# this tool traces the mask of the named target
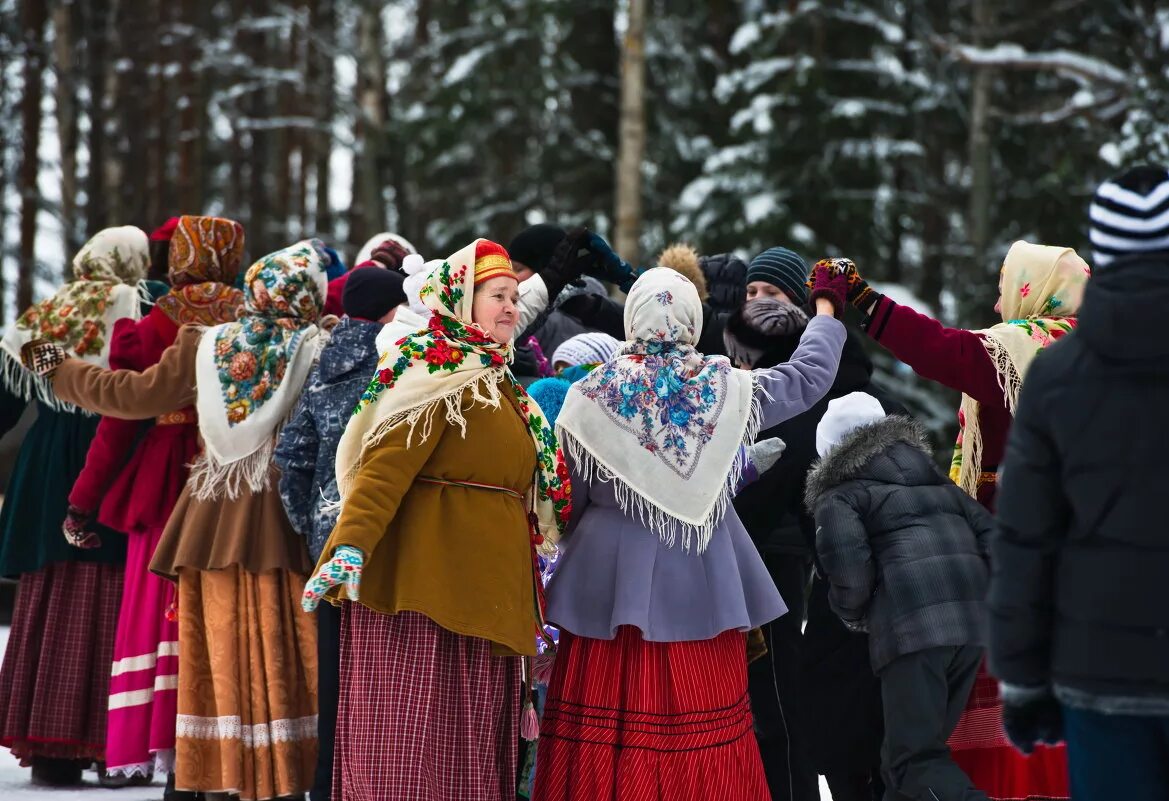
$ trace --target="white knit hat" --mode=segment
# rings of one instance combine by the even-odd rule
[[[818,455],[823,458],[850,433],[860,427],[884,419],[886,415],[879,401],[871,395],[863,392],[854,392],[829,402],[827,409],[816,430],[816,447]]]
[[[602,332],[586,332],[572,337],[564,341],[552,354],[551,363],[553,367],[562,362],[570,366],[576,366],[584,364],[599,364],[607,361],[617,352],[620,342],[610,335]]]

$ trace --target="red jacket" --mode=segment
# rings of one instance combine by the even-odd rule
[[[200,450],[194,407],[155,421],[137,421],[103,417],[88,451],[85,466],[75,483],[69,498],[71,506],[88,511],[97,510],[100,523],[123,533],[134,534],[165,526],[188,476],[187,466]],[[114,369],[144,370],[157,363],[177,336],[178,326],[156,306],[147,316],[137,321],[122,319],[115,323],[110,345],[110,366]]]
[[[1004,455],[1011,417],[995,366],[978,333],[946,327],[936,320],[882,297],[874,307],[866,331],[881,345],[923,377],[969,395],[980,404],[979,420],[983,445],[981,470],[988,475],[987,483],[980,482],[976,499],[993,513],[996,486],[988,477],[996,473]]]

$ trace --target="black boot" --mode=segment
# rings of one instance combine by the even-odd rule
[[[32,780],[34,784],[53,787],[75,786],[81,783],[82,775],[82,763],[76,760],[44,757],[32,757]]]
[[[175,778],[173,773],[168,774],[167,783],[164,792],[163,801],[202,801],[203,796],[199,793],[191,791],[175,791]]]

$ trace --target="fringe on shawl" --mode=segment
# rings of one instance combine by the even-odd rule
[[[643,526],[656,533],[667,547],[672,547],[680,540],[683,551],[688,551],[695,540],[699,555],[705,551],[716,527],[723,519],[739,485],[748,456],[743,447],[738,448],[726,480],[711,511],[703,523],[694,524],[683,521],[672,515],[652,500],[637,492],[596,458],[575,436],[562,428],[557,431],[563,448],[571,455],[575,466],[586,483],[595,480],[612,484],[618,505],[623,513],[640,521]],[[740,445],[749,446],[754,442],[761,428],[763,402],[772,400],[770,396],[752,377],[752,400],[748,421]]]
[[[189,481],[194,499],[200,501],[209,501],[224,498],[235,500],[241,496],[245,487],[254,495],[267,490],[271,484],[271,471],[276,443],[275,435],[258,450],[241,459],[226,464],[218,461],[205,449],[190,465]]]
[[[97,416],[93,412],[62,400],[55,395],[50,379],[29,370],[7,350],[0,352],[0,383],[13,394],[26,401],[38,400],[54,411],[66,413],[78,413],[88,416]]]
[[[463,395],[469,388],[472,394],[471,407],[477,405],[498,408],[503,399],[499,385],[503,368],[486,370],[447,393],[410,408],[399,411],[376,423],[372,429],[363,435],[360,455],[338,481],[339,499],[328,501],[322,508],[327,512],[339,509],[364,459],[365,454],[398,426],[404,423],[408,426],[407,447],[411,446],[417,432],[419,443],[427,441],[432,431],[434,416],[441,407],[445,407],[445,418],[450,425],[459,427],[461,435],[465,438],[466,428],[463,406]],[[368,408],[357,414],[370,412]]]
[[[972,497],[977,497],[978,480],[982,470],[983,444],[980,423],[980,403],[968,395],[963,394],[960,407],[963,414],[964,424],[961,433],[961,462],[957,483],[962,490]],[[996,337],[988,333],[980,338],[995,368],[999,385],[1003,392],[1006,405],[1012,417],[1015,415],[1022,382],[1022,378],[1006,346]]]

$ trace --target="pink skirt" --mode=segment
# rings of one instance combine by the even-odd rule
[[[166,616],[176,597],[175,585],[151,573],[148,566],[164,529],[159,528],[128,536],[125,584],[115,641],[110,683],[107,744],[107,772],[123,775],[148,775],[153,771],[172,772],[174,761],[178,668],[178,622]]]
[[[381,801],[385,799],[409,799],[413,801],[513,801],[516,796],[521,670],[520,657],[492,656],[490,642],[449,632],[415,611],[385,615],[348,601],[343,606],[340,697],[337,721],[332,797],[341,801]]]
[[[0,746],[7,747],[26,766],[34,756],[105,761],[106,713],[112,654],[122,585],[122,566],[74,562],[59,562],[20,577],[10,635],[0,674]]]

